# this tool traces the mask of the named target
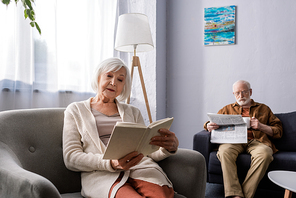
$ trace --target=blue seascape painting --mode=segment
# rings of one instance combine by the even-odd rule
[[[234,6],[219,7],[205,8],[204,11],[204,45],[222,45],[235,44],[235,11],[236,7],[233,5]]]

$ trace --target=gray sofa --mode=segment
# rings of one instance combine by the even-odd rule
[[[62,136],[64,109],[38,109],[16,110],[0,112],[0,197],[27,198],[51,198],[82,197],[80,193],[81,188],[80,177],[80,173],[69,171],[64,164],[62,154]],[[175,197],[200,198],[204,198],[206,185],[206,165],[204,157],[196,151],[185,149],[179,149],[176,155],[170,157],[160,162],[159,163],[173,183],[176,193]]]
[[[258,190],[273,192],[275,193],[280,191],[284,191],[284,189],[270,181],[267,175],[268,171],[279,170],[283,170],[296,171],[296,111],[287,113],[282,113],[274,114],[281,120],[283,127],[283,134],[282,138],[278,139],[271,139],[279,151],[273,155],[274,159],[269,166],[266,174],[261,181],[258,186]],[[206,160],[208,173],[207,181],[210,183],[214,183],[223,184],[223,179],[221,166],[219,161],[216,155],[218,146],[217,144],[212,144],[210,141],[210,133],[204,130],[199,132],[194,135],[193,145],[193,149],[203,154]],[[237,161],[238,170],[237,170],[239,179],[241,183],[242,183],[250,166],[251,161],[251,157],[248,153],[243,153],[238,156]]]

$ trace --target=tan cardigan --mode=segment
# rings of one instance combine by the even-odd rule
[[[63,151],[64,161],[67,168],[73,171],[81,171],[82,189],[82,193],[83,197],[104,198],[108,197],[109,190],[118,177],[121,171],[115,170],[111,167],[110,160],[101,159],[105,151],[106,147],[100,139],[98,133],[95,119],[91,111],[90,102],[91,98],[81,102],[76,102],[69,105],[65,111],[63,135]],[[167,185],[171,187],[171,183],[163,171],[155,161],[159,161],[171,155],[173,155],[161,147],[160,149],[148,157],[144,157],[140,163],[129,170],[125,172],[122,182],[114,188],[112,196],[113,197],[120,186],[123,185],[130,175],[136,179],[140,179],[161,185]],[[145,123],[139,110],[131,105],[120,103],[116,100],[118,110],[123,122]],[[153,172],[153,175],[163,175],[166,177],[152,178],[142,176],[137,178],[137,173],[141,172],[142,168]]]

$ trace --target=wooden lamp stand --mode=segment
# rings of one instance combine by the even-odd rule
[[[145,86],[144,81],[144,80],[141,67],[139,57],[134,54],[132,62],[131,71],[131,83],[133,79],[133,77],[134,67],[138,67],[138,70],[140,79],[143,92],[144,97],[147,110],[149,118],[150,123],[152,123],[152,119],[150,109],[148,100]],[[130,95],[127,100],[127,104],[131,103],[130,102]]]

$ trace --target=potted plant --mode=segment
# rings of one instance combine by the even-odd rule
[[[30,25],[33,27],[37,27],[35,28],[38,30],[39,34],[41,34],[41,30],[39,26],[35,20],[35,12],[32,6],[32,3],[34,3],[34,0],[21,0],[22,3],[24,8],[24,15],[25,19],[29,18],[31,22],[30,21]],[[11,0],[1,0],[3,4],[5,4],[7,7],[11,2]],[[19,1],[20,0],[15,0],[13,1],[17,4]]]

